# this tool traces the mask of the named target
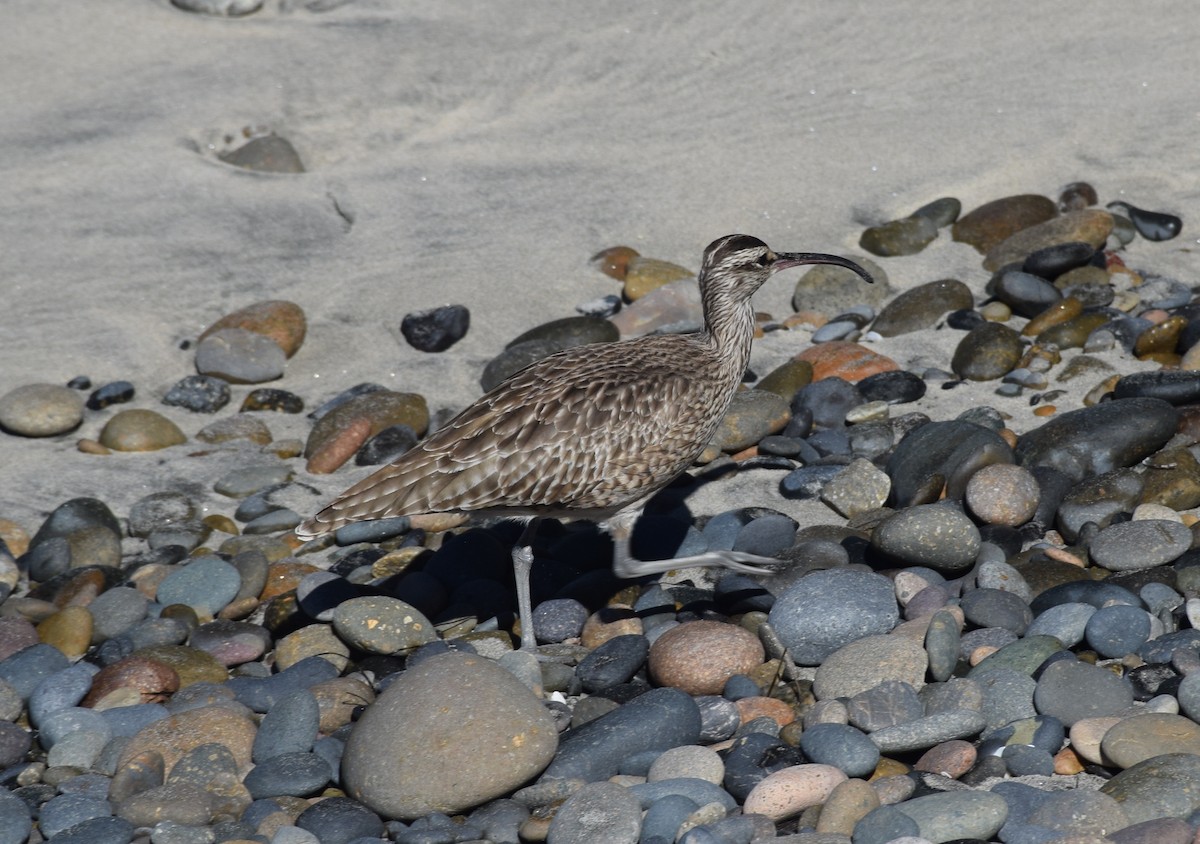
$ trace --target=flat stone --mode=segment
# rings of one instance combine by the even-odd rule
[[[1120,804],[1131,824],[1162,818],[1187,818],[1200,807],[1200,756],[1189,753],[1169,753],[1150,758],[1119,773],[1100,787],[1099,791],[1112,797]]]
[[[1018,231],[1054,218],[1058,212],[1053,201],[1044,196],[1027,194],[993,200],[972,210],[957,220],[952,229],[953,240],[969,244],[983,255]]]
[[[292,357],[301,346],[305,338],[307,327],[306,317],[301,306],[286,300],[265,300],[243,307],[220,318],[202,332],[198,340],[202,341],[210,335],[227,328],[240,328],[270,338],[282,349],[287,358]]]
[[[801,578],[779,595],[769,614],[770,622],[779,638],[790,649],[793,660],[806,665],[818,665],[843,645],[873,634],[885,633],[893,628],[899,619],[899,612],[891,581],[875,573],[838,569],[814,572]]]
[[[873,331],[885,337],[893,337],[933,327],[944,314],[950,311],[973,308],[974,298],[968,286],[957,279],[944,279],[923,284],[900,293],[885,305],[871,327]]]

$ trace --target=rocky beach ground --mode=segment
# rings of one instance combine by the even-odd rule
[[[1088,26],[1031,2],[947,22],[908,2],[858,18],[836,8],[785,16],[768,4],[715,4],[702,10],[551,10],[523,21],[485,4],[127,2],[81,12],[69,29],[39,3],[16,3],[4,34],[6,141],[4,358],[0,386],[0,842],[98,842],[707,842],[1193,841],[1200,822],[1200,559],[1200,318],[1194,257],[1197,199],[1187,152],[1196,124],[1161,71],[1199,69],[1188,28],[1159,3],[1136,14],[1096,9]],[[780,560],[772,578],[691,569],[631,582],[611,575],[609,541],[590,523],[544,525],[533,572],[538,657],[515,650],[510,549],[519,527],[421,515],[358,525],[305,545],[291,530],[331,497],[425,435],[507,374],[556,348],[700,326],[694,274],[704,243],[738,229],[781,249],[837,252],[864,263],[876,284],[827,267],[767,282],[746,386],[698,464],[651,503],[633,542],[647,559],[737,548]],[[735,25],[747,16],[770,21],[751,50]]]

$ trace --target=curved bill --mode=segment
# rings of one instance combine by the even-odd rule
[[[825,264],[841,266],[854,272],[869,283],[874,283],[872,276],[858,264],[844,257],[821,253],[776,253],[776,257],[772,267],[776,271],[795,266],[815,264]]]

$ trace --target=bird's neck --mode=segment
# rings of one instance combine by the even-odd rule
[[[706,295],[703,300],[705,321],[704,340],[719,358],[729,364],[731,371],[736,374],[735,386],[740,381],[749,361],[754,329],[753,309],[750,301],[734,302],[727,299],[716,300],[710,295]]]

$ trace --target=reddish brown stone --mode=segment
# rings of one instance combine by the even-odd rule
[[[201,340],[216,331],[228,328],[239,328],[270,337],[290,359],[302,344],[306,333],[306,318],[302,309],[293,302],[282,300],[268,300],[250,305],[220,318],[206,329],[197,340]]]
[[[731,675],[751,673],[764,659],[764,650],[758,639],[744,628],[722,622],[702,620],[684,623],[663,633],[652,645],[649,656],[649,670],[652,678],[658,685],[675,687],[691,694],[720,694]]]
[[[264,602],[274,597],[294,590],[302,579],[309,574],[321,570],[313,565],[292,560],[285,560],[274,564],[269,567],[265,585],[258,597],[260,601]]]
[[[975,764],[978,752],[970,742],[959,740],[950,740],[937,745],[925,752],[914,766],[915,770],[947,776],[953,779],[957,779],[969,771]]]
[[[782,701],[774,698],[759,696],[753,696],[738,699],[736,703],[742,725],[759,718],[768,717],[775,721],[781,728],[795,721],[796,715],[792,708]]]
[[[80,705],[91,708],[117,690],[131,688],[137,691],[143,703],[162,703],[180,688],[180,679],[175,669],[160,661],[135,654],[102,668],[93,678],[91,689]]]

